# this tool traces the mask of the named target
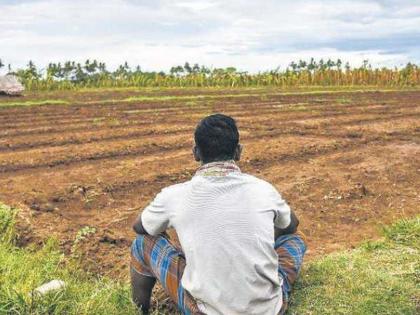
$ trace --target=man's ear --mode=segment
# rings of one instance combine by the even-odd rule
[[[240,160],[243,148],[244,147],[240,144],[238,144],[235,150],[234,160],[237,161],[239,161]]]
[[[192,150],[195,161],[200,162],[201,160],[201,154],[199,149],[195,144]]]

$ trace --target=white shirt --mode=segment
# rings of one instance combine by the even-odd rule
[[[196,300],[201,311],[207,315],[220,314],[226,315],[245,314],[272,315],[278,313],[282,305],[282,279],[278,272],[278,257],[274,249],[274,226],[285,229],[290,223],[290,208],[272,185],[260,179],[240,172],[239,168],[232,162],[208,163],[201,167],[190,181],[165,188],[158,194],[154,200],[142,213],[142,222],[145,229],[150,235],[156,235],[171,227],[175,228],[186,258],[186,265],[182,279],[182,285]]]

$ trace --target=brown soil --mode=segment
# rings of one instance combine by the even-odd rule
[[[140,211],[162,187],[190,179],[197,165],[191,157],[192,133],[198,120],[207,114],[221,112],[233,115],[238,121],[245,150],[240,166],[243,170],[272,182],[301,217],[301,227],[308,237],[310,258],[336,250],[350,248],[364,240],[377,237],[380,226],[400,218],[419,214],[420,189],[420,91],[330,93],[291,95],[282,95],[272,90],[171,90],[83,92],[61,92],[33,94],[21,100],[64,99],[73,104],[64,106],[0,107],[0,201],[21,208],[18,224],[21,244],[35,243],[40,245],[47,237],[56,236],[67,255],[71,251],[77,232],[87,225],[97,230],[78,245],[84,266],[93,271],[118,277],[127,275],[130,242],[134,236],[130,225]],[[224,97],[184,101],[167,99],[150,101],[119,101],[129,96],[148,96],[219,95]],[[103,103],[111,98],[115,103]],[[0,104],[9,101],[1,98]],[[21,101],[15,98],[11,102]]]

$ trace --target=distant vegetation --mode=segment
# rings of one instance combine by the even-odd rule
[[[305,264],[292,299],[288,315],[298,314],[358,314],[362,315],[377,314],[418,314],[418,306],[420,302],[418,283],[420,272],[418,259],[420,246],[420,217],[408,220],[402,220],[384,229],[384,236],[382,240],[366,243],[354,250],[328,255],[320,259]],[[28,248],[18,248],[15,244],[16,235],[15,222],[16,210],[0,204],[0,314],[127,314],[138,314],[130,299],[130,292],[128,284],[90,275],[81,271],[72,259],[61,254],[56,241],[48,240],[42,249]],[[63,291],[55,292],[42,296],[34,294],[34,288],[53,279],[63,279],[67,285]],[[160,295],[160,300],[154,300],[153,315],[174,314],[173,309]],[[81,239],[79,232],[75,242]]]
[[[86,60],[84,64],[71,61],[61,63],[50,63],[46,68],[40,69],[31,60],[25,69],[14,70],[8,64],[8,71],[18,76],[28,90],[59,90],[83,88],[142,87],[258,87],[265,86],[284,87],[311,86],[366,86],[407,87],[420,85],[420,66],[409,63],[404,68],[373,68],[366,60],[360,67],[351,67],[349,63],[344,63],[339,59],[335,61],[329,59],[316,61],[312,57],[311,61],[303,61],[293,62],[284,70],[277,69],[253,74],[239,71],[235,67],[221,68],[210,68],[196,64],[192,65],[187,62],[182,66],[171,67],[169,73],[161,72],[144,72],[139,66],[132,68],[126,62],[114,71],[109,71],[105,63],[94,60]],[[6,66],[0,59],[0,68]]]

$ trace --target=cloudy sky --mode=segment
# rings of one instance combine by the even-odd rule
[[[30,59],[41,65],[54,61],[97,59],[107,62],[110,68],[127,60],[130,65],[139,65],[146,70],[168,70],[172,65],[182,64],[186,61],[217,67],[232,66],[252,72],[286,66],[293,60],[315,58],[340,58],[357,66],[365,59],[369,59],[374,66],[399,66],[409,61],[420,63],[420,0],[226,0],[94,0],[0,0],[0,57],[4,63],[17,67],[24,66]]]

